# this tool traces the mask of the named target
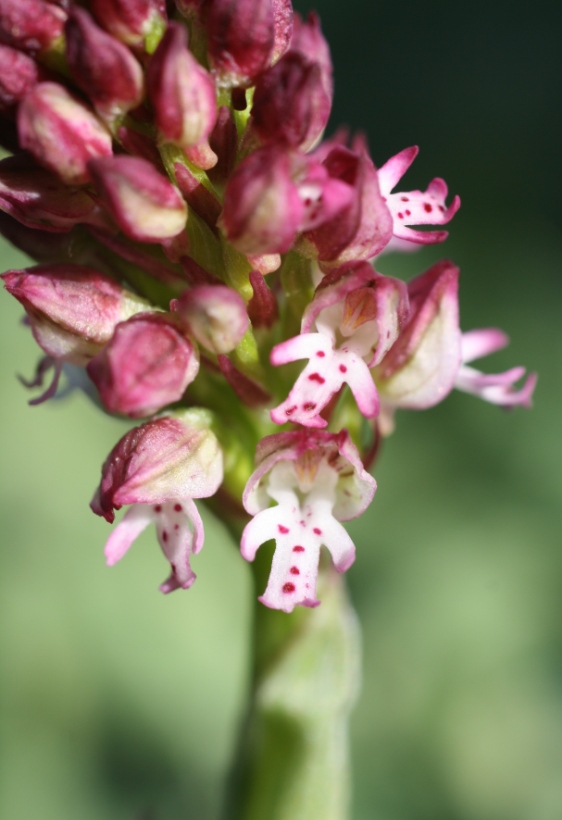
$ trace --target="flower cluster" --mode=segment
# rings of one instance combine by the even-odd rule
[[[460,201],[438,177],[422,190],[404,190],[400,181],[416,157],[417,148],[406,148],[376,169],[363,137],[340,132],[323,141],[333,97],[331,56],[315,13],[302,20],[287,0],[95,0],[2,0],[0,11],[0,141],[6,152],[0,163],[0,232],[39,264],[3,274],[5,288],[23,304],[32,333],[43,352],[30,387],[40,387],[49,368],[54,379],[31,404],[56,396],[61,373],[74,385],[84,384],[107,412],[144,421],[119,440],[105,462],[92,510],[113,523],[115,508],[131,506],[106,543],[106,558],[113,565],[151,521],[172,571],[161,591],[190,587],[195,578],[189,560],[203,546],[203,526],[194,499],[206,499],[242,530],[241,555],[251,562],[261,544],[274,539],[276,548],[263,604],[289,612],[297,605],[315,606],[320,548],[326,546],[339,573],[354,562],[355,547],[341,522],[362,514],[377,488],[367,469],[380,438],[392,431],[397,408],[425,409],[443,400],[454,387],[506,407],[529,406],[536,379],[519,368],[487,376],[468,364],[508,344],[506,335],[494,328],[460,333],[457,267],[442,261],[408,283],[377,273],[377,257],[384,251],[442,242]]]

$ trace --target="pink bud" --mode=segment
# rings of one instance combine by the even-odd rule
[[[305,151],[312,147],[319,139],[329,118],[331,101],[324,88],[320,66],[301,54],[291,50],[273,67],[262,74],[257,83],[252,106],[253,126],[264,142],[278,142]]]
[[[113,510],[128,504],[154,504],[191,498],[207,497],[215,493],[222,480],[222,456],[216,438],[209,428],[209,417],[204,411],[190,410],[178,414],[149,421],[130,431],[116,444],[103,465],[101,483],[91,504],[92,510],[110,522],[114,520]]]
[[[117,38],[130,45],[140,45],[154,27],[165,15],[164,4],[154,0],[90,0],[89,5],[90,9],[100,25]]]
[[[110,121],[135,107],[141,102],[143,94],[143,75],[141,67],[125,45],[96,25],[88,12],[81,8],[74,7],[65,25],[66,43],[66,57],[74,80],[81,90],[88,95],[100,115]]]
[[[182,24],[170,23],[149,65],[147,80],[149,96],[155,113],[156,124],[164,140],[184,148],[189,156],[201,167],[208,168],[216,164],[217,159],[206,141],[214,126],[217,114],[214,82],[208,72],[200,65],[187,48],[187,32]],[[192,148],[197,149],[193,154]]]
[[[143,242],[159,243],[163,240],[177,236],[185,227],[187,219],[187,207],[178,190],[146,160],[140,158],[122,155],[95,160],[89,164],[88,169],[97,188],[102,202],[114,218],[121,229],[128,237]]]
[[[48,48],[62,35],[64,23],[67,15],[59,6],[40,0],[0,0],[0,40],[17,48],[29,51],[41,51]]]
[[[298,13],[294,15],[294,28],[290,46],[291,52],[296,52],[300,54],[307,60],[319,66],[323,86],[331,107],[333,95],[333,70],[330,52],[328,44],[322,33],[318,16],[315,12],[310,12],[307,19],[303,21]]]
[[[39,265],[25,270],[12,270],[2,275],[6,289],[23,305],[29,318],[33,334],[38,344],[50,357],[79,365],[85,365],[111,337],[116,324],[146,307],[146,303],[120,286],[115,281],[91,268],[72,264]]]
[[[180,330],[173,317],[168,314],[147,312],[138,314],[117,325],[110,341],[87,366],[88,374],[98,389],[104,406],[110,411],[135,418],[151,415],[167,405],[179,400],[198,372],[199,362],[196,349]]]
[[[278,2],[274,4],[271,0],[203,0],[202,10],[208,33],[208,49],[211,62],[217,72],[221,84],[230,86],[251,85],[253,81],[261,72],[272,64],[275,58],[281,56],[292,24],[288,19],[286,2]],[[278,24],[276,33],[276,16]]]
[[[111,136],[94,114],[67,91],[64,87],[52,82],[45,82],[37,85],[29,92],[20,104],[17,117],[20,146],[31,152],[40,164],[53,171],[67,184],[78,185],[90,181],[87,165],[91,159],[112,154]]]
[[[78,223],[88,223],[101,226],[105,224],[98,207],[84,189],[65,185],[57,176],[42,168],[38,168],[27,154],[19,154],[0,161],[0,208],[28,227],[64,233]]]
[[[291,156],[273,146],[257,150],[240,163],[228,183],[225,191],[222,215],[220,221],[229,241],[241,252],[253,255],[283,253],[289,250],[295,239],[304,210],[304,206],[291,175]]]
[[[201,345],[217,355],[230,352],[240,343],[248,328],[249,322],[244,301],[236,291],[223,285],[199,285],[185,292],[180,298],[178,307],[180,316],[188,325],[193,335]]]
[[[0,45],[0,110],[8,110],[21,101],[27,92],[36,85],[40,78],[40,68],[32,58],[21,52],[8,46]]]

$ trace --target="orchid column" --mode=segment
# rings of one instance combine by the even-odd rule
[[[84,389],[103,411],[137,421],[106,458],[91,510],[113,524],[116,509],[129,508],[108,537],[105,553],[109,566],[122,559],[140,532],[152,523],[171,570],[160,591],[189,590],[196,578],[191,563],[205,541],[199,505],[205,503],[223,519],[252,568],[256,591],[251,698],[225,806],[226,816],[243,820],[345,820],[349,815],[347,720],[360,684],[358,627],[341,576],[355,560],[355,547],[343,523],[365,512],[377,489],[370,470],[382,436],[392,433],[398,408],[429,409],[456,387],[502,406],[529,405],[536,378],[531,375],[518,390],[523,368],[488,376],[467,365],[507,344],[507,336],[495,328],[460,333],[457,267],[450,261],[439,262],[407,284],[375,270],[380,253],[441,242],[461,202],[438,177],[423,190],[400,190],[399,182],[416,157],[417,148],[405,148],[376,170],[364,138],[341,132],[323,141],[333,96],[331,57],[316,14],[303,21],[285,0],[175,0],[92,0],[88,1],[1,0],[0,9],[0,141],[9,155],[0,161],[0,231],[40,264],[3,274],[5,289],[20,301],[42,354],[29,387],[36,405],[74,389]]]

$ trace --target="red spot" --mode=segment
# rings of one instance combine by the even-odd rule
[[[313,529],[313,532],[318,535],[321,535],[322,533],[321,529],[320,529],[316,527],[316,528]]]
[[[298,545],[293,547],[293,552],[297,552],[298,553],[306,551],[304,550],[306,549],[302,546]]]
[[[400,212],[397,214],[399,219],[403,219],[404,218],[404,214],[401,212]]]
[[[318,373],[314,373],[310,375],[309,375],[308,379],[311,381],[315,381],[319,383],[320,384],[324,384],[326,380]]]
[[[289,532],[289,528],[286,527],[282,525],[278,525],[278,529],[281,534],[285,534]]]
[[[287,409],[286,410],[285,412],[286,416],[290,416],[297,408],[296,404],[295,406],[292,407]]]
[[[182,511],[182,507],[181,504],[177,503],[174,505],[174,509],[176,512],[180,512]]]
[[[154,510],[156,513],[160,513],[162,510],[162,506],[160,505],[156,505],[155,507],[154,505]]]
[[[288,582],[283,585],[282,590],[285,593],[291,593],[295,591],[295,586],[292,582]]]
[[[431,213],[433,209],[432,205],[429,203],[424,203],[424,209],[427,213]]]
[[[317,351],[316,355],[321,358],[325,357],[325,352],[321,350],[319,351]]]
[[[439,204],[438,209],[442,212],[446,211],[445,210],[444,206],[440,205]]]
[[[308,402],[303,405],[303,410],[309,412],[307,411],[312,411],[316,408],[316,404],[311,402]]]
[[[405,211],[406,216],[411,216],[411,212],[409,209]]]
[[[179,525],[177,524],[174,525],[174,530],[178,530],[179,529]]]
[[[290,573],[294,575],[300,575],[300,571],[297,566],[292,566],[290,569]]]
[[[405,196],[402,196],[401,199],[401,201],[406,202],[410,201],[409,200],[409,198]]]
[[[168,535],[167,531],[164,530],[162,533],[162,538],[164,542],[167,542],[168,540]]]
[[[340,372],[345,373],[347,372],[347,368],[345,365],[341,364],[340,363],[339,368]]]

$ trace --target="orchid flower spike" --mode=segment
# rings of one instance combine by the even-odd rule
[[[473,394],[487,401],[507,408],[517,406],[530,407],[532,396],[537,380],[537,374],[531,372],[519,389],[514,389],[514,385],[525,375],[525,367],[516,367],[499,374],[484,374],[473,368],[467,366],[468,363],[504,348],[509,344],[509,337],[499,329],[479,329],[462,334],[461,343],[462,364],[459,370],[455,383],[457,389]]]
[[[151,523],[155,524],[159,543],[171,566],[171,575],[159,588],[164,593],[191,586],[196,577],[190,566],[191,555],[200,552],[204,539],[203,524],[193,498],[205,498],[214,494],[222,482],[223,475],[222,454],[215,436],[210,427],[212,416],[205,410],[191,409],[152,420],[130,431],[118,442],[103,465],[101,483],[91,503],[91,509],[111,523],[115,519],[113,510],[125,505],[132,505],[106,542],[105,553],[108,566],[112,566],[123,557],[139,534]]]
[[[271,412],[271,419],[277,423],[296,422],[308,427],[326,427],[328,422],[319,415],[345,382],[349,385],[361,412],[367,418],[375,417],[379,408],[378,394],[369,368],[378,364],[397,338],[408,311],[408,298],[405,284],[395,279],[377,274],[367,262],[361,262],[343,266],[323,279],[303,316],[301,334],[277,345],[271,352],[271,364],[280,365],[307,357],[308,363],[297,379],[286,400]]]
[[[243,532],[240,551],[246,560],[253,561],[260,544],[275,538],[276,547],[267,588],[259,600],[270,608],[291,612],[298,605],[314,607],[320,603],[316,597],[316,585],[321,545],[326,546],[332,556],[337,572],[345,572],[355,560],[355,547],[350,537],[340,522],[359,516],[371,502],[376,489],[376,481],[364,469],[357,451],[346,430],[336,434],[319,431],[300,430],[268,436],[257,445],[256,468],[248,482],[243,497],[245,509],[254,516]],[[277,504],[269,507],[272,500]]]
[[[448,191],[445,181],[440,178],[433,178],[425,192],[417,190],[406,192],[390,193],[413,162],[418,153],[419,148],[415,146],[404,150],[387,161],[378,171],[379,186],[393,220],[393,238],[416,244],[432,244],[444,241],[448,235],[447,230],[426,231],[413,230],[409,225],[443,225],[449,222],[460,207],[460,198],[456,195],[448,208],[445,203]]]

